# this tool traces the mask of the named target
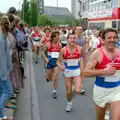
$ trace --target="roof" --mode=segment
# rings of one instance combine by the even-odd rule
[[[69,8],[61,7],[56,7],[48,6],[44,6],[44,14],[46,14],[50,16],[62,15],[71,16],[71,14],[69,10],[67,9]]]

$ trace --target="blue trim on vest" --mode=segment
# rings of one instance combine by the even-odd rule
[[[53,62],[56,62],[57,60],[57,58],[51,58],[51,56],[49,55],[47,55],[48,59]]]
[[[74,70],[80,68],[80,64],[79,64],[76,66],[67,66],[67,63],[64,62],[65,69],[66,68],[72,70]]]
[[[98,77],[97,75],[96,79],[95,84],[96,85],[100,87],[107,88],[112,88],[116,87],[120,85],[120,81],[116,82],[105,82],[105,78],[103,77]]]
[[[33,40],[37,42],[38,41],[40,41],[40,37],[34,37]]]

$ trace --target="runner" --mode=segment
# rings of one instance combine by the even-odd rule
[[[59,42],[59,32],[55,31],[53,33],[52,31],[51,37],[51,41],[47,43],[43,49],[42,54],[43,57],[45,61],[46,64],[47,62],[47,69],[46,67],[47,71],[46,69],[47,73],[47,78],[46,78],[48,82],[52,80],[52,74],[53,76],[53,82],[54,80],[53,85],[53,89],[54,87],[52,96],[55,100],[57,98],[56,91],[58,84],[58,80],[59,70],[56,64],[57,58],[59,57],[59,53],[61,49],[62,46],[61,45]],[[46,53],[47,51],[47,55],[46,57]]]
[[[44,33],[45,31],[45,34],[40,41],[39,46],[40,47],[43,49],[46,44],[50,41],[51,37],[50,38],[51,32],[49,28],[45,28]],[[46,62],[44,60],[44,70],[45,74],[44,72],[45,76],[44,74],[46,80]]]
[[[45,34],[42,38],[39,44],[40,47],[44,47],[50,39],[50,29],[49,28],[45,28],[44,33],[45,31]]]
[[[96,76],[96,78],[94,88],[93,98],[95,102],[96,112],[96,120],[104,120],[106,107],[107,104],[111,104],[110,105],[112,116],[112,120],[120,120],[120,55],[119,51],[116,47],[116,43],[118,38],[117,31],[113,29],[109,28],[107,29],[105,29],[102,35],[103,43],[103,47],[96,49],[92,54],[84,71],[84,75],[87,76]]]
[[[82,63],[85,69],[86,63],[86,58],[88,51],[88,44],[84,36],[83,34],[82,36],[83,28],[81,26],[77,26],[75,30],[76,38],[76,44],[83,48],[84,54],[84,60],[82,57],[81,60],[82,58],[81,62],[82,60],[81,65]],[[86,92],[83,88],[83,84],[82,87],[81,93],[83,96]],[[82,82],[84,78],[84,76],[80,76],[82,77]],[[74,91],[74,86],[73,89]]]
[[[72,84],[74,84],[74,91],[78,94],[82,93],[79,91],[81,91],[82,83],[81,77],[80,74],[81,76],[81,71],[83,68],[82,64],[80,67],[80,57],[82,57],[82,48],[75,44],[75,35],[72,33],[70,33],[67,38],[67,44],[68,42],[67,46],[66,46],[60,51],[60,55],[57,62],[58,67],[63,71],[64,75],[65,84],[66,90],[66,95],[68,102],[66,109],[67,112],[70,112],[72,109]],[[64,67],[62,64],[62,60],[64,60]]]
[[[98,36],[99,43],[100,44],[96,47],[99,48],[103,46],[102,36],[102,32],[103,34],[104,29],[101,29],[99,32],[99,38]]]
[[[41,36],[37,27],[36,27],[32,35],[33,42],[34,48],[34,54],[36,65],[38,63],[38,59],[39,51],[39,42],[41,38]]]

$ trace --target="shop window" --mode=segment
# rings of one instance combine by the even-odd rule
[[[117,22],[116,21],[112,21],[112,28],[116,28],[117,24]]]

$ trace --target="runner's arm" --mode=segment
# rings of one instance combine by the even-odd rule
[[[43,57],[46,62],[48,61],[48,59],[46,55],[46,54],[49,44],[46,44],[43,48],[43,49],[41,53]]]
[[[64,65],[63,67],[62,63],[64,52],[64,48],[62,48],[60,52],[60,54],[57,60],[57,65],[63,72],[64,70]]]
[[[84,47],[85,51],[85,53],[88,53],[89,42],[86,37],[84,37],[85,43]]]
[[[104,70],[103,69],[99,70],[95,69],[95,67],[98,63],[99,57],[100,59],[100,55],[98,51],[99,50],[97,50],[93,52],[88,61],[88,65],[87,63],[85,70],[83,72],[84,76],[88,77],[97,76],[104,75]]]
[[[39,43],[39,47],[43,47],[44,43],[44,41],[43,37],[42,37]]]

